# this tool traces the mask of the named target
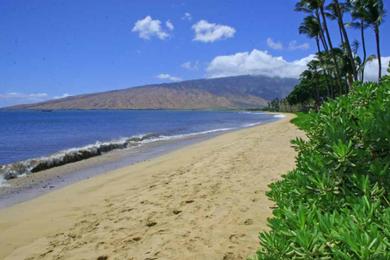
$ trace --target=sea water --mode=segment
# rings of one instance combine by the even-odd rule
[[[175,138],[221,132],[237,129],[276,120],[278,116],[262,113],[258,113],[230,111],[187,111],[165,110],[111,110],[69,111],[63,110],[61,111],[0,111],[0,167],[5,171],[4,165],[10,165],[20,162],[25,169],[21,170],[19,165],[17,168],[18,174],[23,174],[23,171],[34,171],[79,160],[83,155],[87,158],[112,150],[138,146],[144,143]]]

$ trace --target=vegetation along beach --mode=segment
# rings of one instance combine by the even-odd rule
[[[0,54],[0,181],[0,259],[132,259],[136,260],[171,259],[271,260],[277,259],[390,259],[390,25],[387,21],[388,0],[198,1],[169,0],[165,1],[48,1],[22,1],[0,1]]]

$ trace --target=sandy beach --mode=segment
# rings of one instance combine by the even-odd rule
[[[25,202],[0,210],[0,259],[244,259],[255,252],[258,245],[258,232],[267,228],[266,220],[271,214],[271,203],[266,196],[267,185],[294,167],[295,150],[291,147],[290,140],[297,136],[305,135],[289,122],[292,116],[288,116],[276,122],[224,134],[161,156],[82,181]]]

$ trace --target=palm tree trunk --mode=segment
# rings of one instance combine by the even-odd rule
[[[319,41],[319,37],[317,35],[316,38],[315,37],[317,47],[318,53],[321,53],[320,45]]]
[[[382,68],[381,59],[380,42],[379,27],[376,23],[374,29],[375,30],[375,34],[377,49],[377,56],[379,68],[378,75],[378,79],[380,82],[382,75]]]
[[[361,19],[361,38],[362,42],[363,56],[362,67],[361,74],[361,78],[362,82],[364,82],[364,78],[365,68],[367,56],[365,40],[364,28],[365,26],[364,21],[365,20]]]
[[[342,85],[341,84],[341,77],[339,65],[337,61],[336,57],[333,51],[333,46],[329,32],[327,25],[327,23],[323,5],[320,7],[320,11],[322,18],[323,24],[325,33],[329,44],[332,58],[335,65],[336,71],[337,86],[341,89]]]
[[[341,28],[339,28],[339,32],[342,45],[343,46],[344,46],[344,42],[345,44],[343,34]]]
[[[343,16],[341,12],[338,0],[334,0],[335,7],[338,20],[338,24],[344,38],[345,44],[345,46],[347,50],[347,54],[349,58],[350,61],[353,78],[355,80],[357,80],[357,76],[355,62],[353,56],[352,51],[349,40],[348,35],[345,28],[343,20]],[[351,88],[351,83],[349,79],[349,84]]]
[[[322,27],[322,23],[321,20],[318,10],[318,8],[315,12],[316,17],[320,25],[320,37],[325,51],[328,51],[329,49],[325,39],[324,31]]]
[[[315,89],[316,92],[315,97],[315,108],[317,112],[319,111],[320,103],[320,84],[318,78],[318,73],[316,68],[315,71],[315,75],[314,73],[315,82],[315,86],[316,84]]]
[[[322,18],[323,25],[323,29],[325,32],[328,43],[331,50],[335,49],[333,47],[333,46],[330,35],[328,30],[327,23],[323,7],[321,7],[320,10]]]
[[[325,38],[324,39],[324,35],[320,35],[321,42],[323,46],[325,51],[328,51],[328,49]]]

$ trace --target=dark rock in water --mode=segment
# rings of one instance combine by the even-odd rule
[[[14,163],[6,165],[0,166],[0,174],[7,180],[15,178],[23,174],[33,173],[49,169],[55,167],[79,161],[100,155],[107,152],[118,149],[123,149],[137,145],[144,140],[160,137],[159,135],[153,134],[148,134],[140,137],[133,137],[117,141],[100,143],[99,141],[94,145],[87,146],[85,147],[72,149],[56,153],[51,156]]]
[[[92,147],[91,149],[84,149],[76,151],[77,150],[63,153],[65,154],[45,158],[39,161],[31,170],[31,172],[36,172],[48,169],[66,164],[90,158],[96,156],[101,155],[101,152],[96,148]]]
[[[18,163],[16,163],[2,166],[0,170],[0,174],[3,175],[5,180],[7,180],[15,178],[19,175],[26,173],[28,170],[27,166],[22,162]]]
[[[99,152],[107,152],[111,151],[115,149],[123,149],[127,147],[127,143],[125,142],[123,143],[112,143],[104,144],[100,145],[99,150]]]
[[[14,172],[6,172],[4,175],[4,179],[7,180],[13,179],[17,177],[19,175]]]
[[[141,141],[145,140],[154,139],[152,138],[157,138],[160,136],[157,134],[152,134],[154,133],[150,134],[147,134],[143,136],[142,135]]]

